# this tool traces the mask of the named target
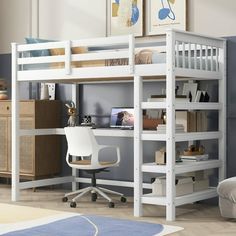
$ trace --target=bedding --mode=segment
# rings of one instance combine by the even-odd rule
[[[158,50],[150,48],[146,48],[148,49],[136,50],[135,57],[135,65],[144,64],[166,64],[166,52],[159,52]],[[72,61],[71,64],[72,68],[87,67],[112,66],[116,66],[127,65],[129,64],[129,58],[120,58],[118,59],[91,60],[89,61]],[[65,64],[64,62],[56,62],[52,63],[45,63],[25,65],[23,66],[23,70],[46,69],[57,69],[64,68]],[[30,57],[48,56],[56,56],[65,54],[65,48],[54,48],[56,49],[34,50],[30,51]],[[71,51],[72,54],[89,53],[89,52],[98,53],[102,50],[105,51],[103,48],[96,48],[98,51],[93,48],[81,47],[72,47]],[[33,43],[40,43],[53,42],[53,40],[49,40],[36,38],[25,38],[26,42],[30,44]],[[184,60],[185,62],[185,68],[194,68],[194,59],[193,56],[190,60],[191,65],[189,65],[189,61],[187,55]],[[179,57],[179,68],[183,68],[183,59],[181,55]],[[206,63],[204,57],[202,60],[202,69],[206,71]],[[197,64],[196,62],[197,69],[200,69],[200,60],[201,59],[197,58]],[[216,69],[216,61],[213,61],[213,71],[217,70]],[[211,60],[209,59],[207,63],[209,68],[211,68]],[[115,49],[111,49],[108,51],[112,51]]]
[[[50,56],[50,53],[48,49],[44,49],[42,50],[34,50],[30,51],[31,56],[33,57],[46,56]],[[29,44],[41,43],[54,42],[53,40],[49,40],[37,38],[25,38],[26,43]]]

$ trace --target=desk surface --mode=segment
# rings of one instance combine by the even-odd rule
[[[120,137],[133,137],[133,130],[125,130],[113,128],[95,128],[97,129],[92,129],[94,133],[95,136]],[[64,130],[63,128],[56,128],[54,129],[36,129],[24,130],[20,130],[20,136],[24,136],[43,135],[55,135],[53,134],[60,135],[65,135]]]

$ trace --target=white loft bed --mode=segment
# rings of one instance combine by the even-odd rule
[[[142,203],[162,205],[166,205],[167,220],[175,220],[175,206],[216,196],[216,191],[209,190],[201,194],[175,198],[175,174],[204,169],[219,168],[219,179],[223,179],[225,175],[225,100],[225,40],[176,30],[168,30],[164,41],[137,40],[132,35],[101,38],[22,45],[12,43],[12,201],[19,200],[21,189],[70,182],[88,182],[88,180],[76,177],[74,171],[72,176],[25,182],[19,182],[19,137],[25,135],[49,135],[54,134],[63,135],[63,129],[19,130],[19,83],[27,81],[83,84],[90,83],[134,81],[134,94],[135,124],[134,131],[124,131],[110,132],[99,130],[95,131],[97,135],[107,136],[111,135],[121,137],[134,137],[134,183],[111,180],[100,180],[100,183],[122,186],[134,187],[134,216],[142,216]],[[174,99],[175,83],[175,78],[219,80],[219,103],[175,103]],[[175,109],[190,109],[219,110],[219,132],[198,133],[174,134],[175,118],[174,113]],[[175,141],[201,140],[205,139],[219,139],[219,156],[218,160],[201,163],[190,164],[184,167],[175,165]],[[169,152],[166,166],[156,166],[152,164],[143,164],[142,145],[142,140],[165,141]],[[167,109],[167,134],[159,134],[142,130],[142,109]],[[150,184],[143,184],[142,172],[159,173],[167,173],[167,196],[161,198],[143,195],[142,188],[151,188]],[[142,80],[166,80],[167,102],[143,102],[142,93]],[[150,48],[155,51],[151,54],[160,59],[151,64],[135,64],[135,54],[142,49]],[[63,48],[65,53],[64,55],[53,56],[33,57],[29,55],[29,51],[36,50],[47,50]],[[127,65],[109,66],[92,66],[94,61],[122,60],[126,59]],[[72,54],[74,47],[96,47],[96,50],[78,54]],[[63,63],[63,67],[51,68],[52,63]],[[77,62],[79,66],[73,67],[73,62]],[[87,60],[86,67],[82,62]]]

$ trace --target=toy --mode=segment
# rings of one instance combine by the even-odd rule
[[[65,105],[68,109],[67,113],[69,116],[69,118],[67,122],[68,126],[76,126],[76,108],[74,102],[71,102],[71,107],[69,104],[65,104]]]

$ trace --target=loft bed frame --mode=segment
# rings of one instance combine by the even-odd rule
[[[134,98],[135,120],[134,131],[119,131],[114,134],[97,130],[95,134],[103,136],[134,137],[134,182],[130,182],[110,180],[99,180],[98,183],[130,187],[134,187],[134,215],[138,216],[142,215],[142,203],[167,205],[167,220],[175,220],[175,196],[173,183],[175,178],[175,164],[174,160],[175,154],[174,141],[182,141],[219,138],[219,160],[206,166],[197,164],[188,171],[212,168],[219,168],[219,181],[225,178],[225,131],[226,126],[225,119],[226,61],[225,57],[226,49],[226,40],[219,38],[215,38],[183,31],[173,30],[167,30],[165,39],[155,41],[135,39],[132,35],[78,40],[32,44],[21,44],[12,43],[12,201],[19,200],[21,189],[71,182],[89,182],[84,178],[78,178],[74,171],[70,177],[60,177],[51,179],[23,182],[19,181],[19,137],[26,135],[50,135],[54,134],[65,135],[62,129],[19,130],[19,82],[45,82],[78,84],[91,83],[111,83],[131,81],[134,85]],[[190,109],[219,110],[219,132],[204,132],[205,138],[198,134],[187,135],[175,134],[175,119],[173,115],[176,109]],[[219,103],[194,103],[178,104],[174,99],[175,79],[188,80],[219,80]],[[171,151],[165,167],[156,168],[150,167],[151,171],[143,164],[142,149],[142,140],[166,141],[167,149]],[[151,189],[151,184],[143,184],[142,177],[142,171],[164,173],[168,172],[167,179],[167,197],[157,201],[143,198],[142,187]],[[142,130],[142,109],[165,109],[170,122],[167,122],[167,131],[164,135]],[[167,103],[142,102],[142,82],[146,80],[157,81],[161,79],[166,81]],[[150,64],[135,64],[135,58],[138,51],[150,48],[166,59]],[[63,49],[64,55],[33,57],[30,52],[37,50],[49,50],[58,48]],[[100,66],[92,66],[94,61],[125,60],[128,65]],[[72,54],[74,47],[92,47],[96,50],[78,54]],[[199,197],[189,197],[190,200],[202,200],[216,195],[210,192]],[[52,63],[61,63],[59,68],[51,68]],[[73,62],[77,62],[82,66],[72,67]],[[73,96],[76,100],[75,86],[73,86]],[[190,202],[187,200],[183,201],[179,200],[179,204]],[[86,61],[86,67],[82,64]],[[35,69],[30,68],[33,64]],[[46,62],[47,68],[43,66]]]

